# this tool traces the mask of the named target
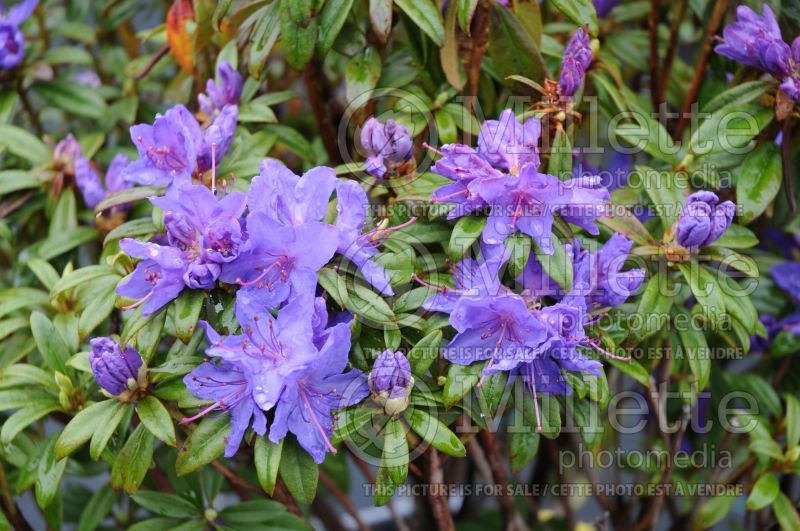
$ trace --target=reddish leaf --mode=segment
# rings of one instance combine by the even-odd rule
[[[193,69],[192,40],[187,28],[187,22],[194,19],[195,14],[191,0],[174,0],[172,5],[167,14],[166,26],[167,28],[167,40],[170,47],[170,51],[178,64],[184,71],[191,74]]]

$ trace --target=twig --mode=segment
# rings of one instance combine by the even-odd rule
[[[488,45],[489,8],[484,1],[479,1],[473,16],[471,24],[471,31],[472,35],[468,73],[467,90],[466,94],[469,96],[468,103],[470,111],[474,111],[474,107],[477,99],[478,89],[480,78],[481,65]]]
[[[666,100],[665,99],[672,66],[676,53],[680,24],[684,17],[687,5],[687,0],[679,0],[678,5],[671,23],[670,30],[670,36],[666,52],[659,75],[656,99],[659,105]]]
[[[8,520],[17,531],[30,531],[33,529],[19,509],[13,499],[11,495],[4,467],[0,460],[0,491],[2,491],[2,496],[0,499],[0,507]]]
[[[361,531],[368,531],[371,529],[360,516],[358,511],[352,503],[348,496],[341,490],[333,479],[326,473],[320,469],[319,474],[319,478],[323,485],[329,490],[355,521]]]
[[[659,108],[660,101],[658,97],[659,91],[659,68],[658,45],[658,27],[660,11],[660,0],[651,0],[651,7],[648,20],[649,38],[649,58],[651,99],[655,110]]]
[[[513,498],[508,493],[508,483],[503,464],[505,461],[499,448],[493,433],[487,430],[480,433],[481,442],[486,452],[491,473],[494,483],[500,487],[501,491],[498,501],[500,505],[505,529],[521,529],[523,525],[517,513]]]
[[[342,159],[337,140],[337,132],[327,104],[332,99],[327,86],[321,62],[316,58],[312,58],[307,65],[303,75],[312,112],[324,146],[331,162],[335,164],[342,163]]]
[[[145,66],[134,78],[137,81],[141,80],[150,73],[150,72],[161,59],[169,53],[170,49],[169,45],[165,45],[151,58]]]
[[[451,515],[449,509],[447,497],[443,495],[443,487],[436,487],[442,485],[443,473],[440,460],[437,451],[432,447],[427,450],[429,474],[429,485],[431,488],[429,499],[433,515],[436,522],[438,531],[455,531],[455,526]]]
[[[364,461],[351,450],[350,453],[353,458],[353,461],[359,469],[362,474],[367,480],[370,483],[374,484],[376,480],[374,475]],[[409,531],[408,527],[398,513],[397,513],[391,500],[387,504],[387,505],[395,525],[398,530],[403,531]]]
[[[327,531],[348,531],[342,523],[337,516],[336,512],[324,497],[316,496],[312,503],[311,507],[314,515],[318,517]]]
[[[44,130],[38,116],[32,106],[23,86],[22,77],[18,78],[16,86],[19,97],[25,111],[37,132],[40,137],[44,135]]]
[[[674,133],[673,138],[677,140],[681,138],[687,121],[687,118],[698,95],[704,76],[709,56],[712,50],[713,39],[721,23],[727,8],[728,0],[717,0],[710,18],[704,45],[697,63],[690,88],[685,99],[680,117]]]
[[[34,193],[35,192],[28,192],[15,199],[11,200],[4,201],[3,203],[0,203],[0,219],[4,218],[12,213],[27,202]]]

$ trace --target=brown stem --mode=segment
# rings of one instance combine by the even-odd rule
[[[44,130],[38,116],[32,106],[22,83],[22,79],[21,77],[17,79],[16,89],[23,107],[23,108],[28,116],[37,132],[40,137],[44,135]]]
[[[376,479],[369,467],[360,457],[351,451],[350,452],[354,463],[369,483],[375,483]],[[409,531],[407,526],[395,509],[391,499],[387,504],[396,528],[400,531]]]
[[[371,529],[360,516],[358,510],[352,503],[349,497],[341,490],[333,479],[326,473],[320,469],[319,474],[319,478],[322,483],[334,496],[337,500],[353,518],[361,531],[368,531]]]
[[[174,490],[166,477],[157,467],[150,468],[149,473],[159,490],[159,491],[173,494]]]
[[[728,0],[717,0],[714,6],[707,28],[707,32],[704,44],[698,61],[695,70],[690,87],[685,99],[680,117],[673,136],[677,140],[681,138],[687,119],[692,107],[696,100],[704,77],[707,64],[712,48],[714,37],[721,23],[727,8]]]
[[[477,97],[481,66],[488,45],[489,9],[488,5],[484,1],[480,1],[475,11],[471,24],[471,32],[472,36],[468,71],[467,90],[466,94],[470,97],[467,102],[471,112],[474,111]]]
[[[513,497],[510,496],[507,489],[508,483],[505,470],[503,464],[505,461],[493,433],[489,431],[481,431],[480,436],[481,442],[486,452],[490,469],[494,483],[501,489],[501,495],[498,497],[505,529],[516,529],[521,522],[518,517]]]
[[[151,58],[145,66],[134,78],[137,82],[142,79],[149,74],[149,73],[162,58],[168,54],[170,49],[169,45],[165,45]]]
[[[342,163],[342,159],[337,140],[337,131],[329,109],[327,103],[332,100],[329,88],[325,82],[325,78],[321,62],[316,58],[312,58],[308,63],[303,74],[309,100],[313,115],[326,151],[332,164]]]
[[[784,184],[784,188],[789,204],[790,209],[793,215],[797,213],[797,206],[793,187],[792,163],[791,156],[791,124],[788,117],[783,121],[782,128],[783,136],[781,146],[781,153]]]
[[[656,94],[656,101],[660,104],[665,101],[669,78],[673,62],[676,54],[680,23],[681,23],[684,17],[687,5],[687,0],[679,0],[675,14],[670,27],[670,34],[666,54],[663,61],[658,81],[658,86]]]
[[[658,45],[658,26],[660,11],[660,0],[651,0],[651,7],[648,20],[649,38],[649,57],[650,79],[650,87],[651,97],[654,109],[658,109],[660,102],[658,98],[659,84],[659,68]]]
[[[428,460],[429,476],[428,481],[431,488],[430,493],[429,500],[434,518],[437,524],[438,531],[455,531],[455,526],[449,510],[447,497],[443,494],[443,473],[439,456],[437,451],[431,447],[427,452]]]
[[[13,525],[13,529],[20,531],[30,531],[33,529],[19,509],[14,501],[10,491],[4,467],[0,460],[0,493],[3,495],[0,498],[0,508],[8,521]]]

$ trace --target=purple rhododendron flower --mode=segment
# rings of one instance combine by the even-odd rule
[[[25,56],[25,36],[19,27],[33,12],[38,4],[38,0],[23,0],[23,1],[4,12],[0,12],[0,69],[10,69],[20,64]]]
[[[55,169],[66,174],[71,175],[75,175],[75,166],[76,162],[82,155],[82,149],[80,144],[71,133],[56,144],[53,153],[53,165]]]
[[[243,81],[242,77],[237,70],[232,67],[228,61],[221,61],[218,67],[217,72],[219,79],[219,85],[212,79],[207,80],[206,85],[206,93],[198,95],[198,102],[200,110],[208,116],[213,116],[217,113],[222,111],[228,105],[238,105],[240,99],[243,86]]]
[[[593,289],[586,297],[589,305],[593,305],[613,307],[624,303],[641,285],[645,276],[645,270],[640,268],[621,271],[634,243],[621,234],[615,234],[596,252],[596,278]]]
[[[392,173],[396,166],[403,164],[411,159],[413,142],[406,128],[390,118],[383,123],[371,116],[363,125],[360,135],[360,141],[367,154],[367,158],[365,162],[365,171],[378,178],[384,178],[388,172]]]
[[[386,414],[394,416],[403,412],[408,407],[408,398],[415,381],[411,373],[410,363],[402,353],[387,350],[378,356],[368,377],[368,383],[374,400],[382,406]]]
[[[508,109],[502,112],[498,120],[488,120],[484,122],[479,135],[477,152],[486,161],[497,169],[512,175],[517,175],[523,166],[530,164],[538,168],[540,164],[538,144],[541,133],[541,121],[537,118],[531,118],[520,124],[512,110]]]
[[[565,97],[572,97],[577,91],[583,81],[586,72],[591,64],[593,56],[588,33],[582,28],[578,28],[569,41],[565,49],[562,60],[562,67],[559,80],[560,94]]]
[[[597,15],[600,18],[606,18],[612,9],[619,4],[619,0],[594,0],[594,4]]]
[[[431,202],[436,203],[451,203],[457,206],[448,214],[447,219],[453,219],[471,214],[489,206],[481,192],[483,183],[503,180],[505,175],[493,167],[471,147],[459,144],[450,144],[442,147],[441,151],[442,157],[431,167],[432,171],[454,181],[437,189],[432,195]]]
[[[247,372],[236,363],[225,361],[219,364],[205,361],[182,379],[186,386],[195,397],[214,402],[194,417],[182,419],[182,422],[189,422],[215,410],[229,411],[231,415],[231,431],[225,447],[224,457],[232,457],[237,452],[246,431],[252,422],[254,431],[261,436],[266,435],[267,421],[264,413],[253,400],[251,383]]]
[[[800,300],[800,262],[786,262],[772,266],[771,271],[772,278],[779,287],[790,294],[796,300]]]
[[[143,185],[165,186],[174,183],[181,185],[188,184],[195,171],[204,172],[212,168],[212,162],[219,163],[231,146],[235,129],[238,109],[235,105],[227,105],[219,114],[204,132],[194,116],[182,105],[176,105],[163,115],[158,114],[153,124],[139,124],[131,127],[131,137],[139,153],[139,160],[133,162],[125,169],[125,179],[130,182]]]
[[[718,196],[712,192],[706,191],[692,193],[688,198],[675,228],[676,239],[678,244],[694,251],[700,247],[710,245],[721,237],[731,225],[736,209],[735,204],[730,201],[719,202]]]
[[[142,242],[127,238],[120,241],[120,249],[129,256],[141,259],[132,274],[118,286],[116,290],[119,295],[137,301],[124,309],[142,306],[142,315],[149,315],[160,309],[178,296],[185,286],[184,275],[188,265],[185,254],[179,249],[152,243]]]
[[[82,156],[77,159],[75,165],[75,180],[87,207],[93,209],[104,199],[109,195],[119,192],[131,186],[122,176],[129,162],[127,156],[118,153],[113,159],[105,174],[105,183],[102,182],[100,176],[89,160]],[[127,209],[127,205],[114,208]]]
[[[140,373],[143,366],[143,359],[136,349],[129,346],[123,350],[117,342],[107,337],[101,337],[90,340],[92,349],[89,355],[89,362],[96,382],[104,391],[113,396],[117,396],[127,390],[133,390],[137,388],[142,375]]]
[[[789,72],[790,48],[782,39],[780,29],[772,11],[767,4],[762,4],[763,16],[759,16],[749,7],[742,5],[737,8],[737,20],[724,28],[723,33],[723,43],[714,48],[717,53],[748,66],[758,68],[767,72],[778,78],[786,76]]]

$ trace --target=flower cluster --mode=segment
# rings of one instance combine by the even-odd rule
[[[737,20],[723,29],[723,43],[714,48],[717,53],[748,66],[760,69],[770,74],[781,82],[780,88],[796,102],[800,104],[800,37],[795,38],[791,47],[782,39],[780,28],[770,6],[763,4],[763,16],[758,16],[750,7],[742,5],[737,8]]]
[[[412,140],[406,128],[393,120],[389,119],[382,123],[372,116],[364,124],[361,131],[360,141],[367,154],[364,168],[366,172],[378,178],[382,178],[397,173],[398,168],[412,159]]]
[[[38,4],[38,0],[24,0],[5,12],[0,12],[0,69],[10,69],[15,67],[21,63],[25,55],[25,36],[19,27],[25,20],[29,18]]]
[[[432,201],[452,203],[456,205],[447,218],[452,219],[489,209],[489,217],[482,239],[489,244],[501,243],[514,232],[528,234],[547,255],[553,252],[551,232],[555,214],[559,214],[566,220],[594,234],[599,233],[594,221],[603,214],[609,193],[597,176],[581,176],[563,181],[554,176],[539,172],[540,160],[537,146],[541,130],[541,122],[534,117],[521,124],[510,109],[501,113],[500,120],[489,120],[484,123],[478,138],[478,150],[457,143],[446,145],[441,149],[442,158],[433,165],[433,171],[453,181],[433,193]]]
[[[586,72],[591,64],[593,58],[593,54],[588,33],[584,28],[579,28],[569,41],[564,52],[562,60],[562,67],[559,80],[560,94],[564,97],[572,97],[577,91],[583,81]]]
[[[482,375],[487,376],[501,371],[521,375],[536,401],[537,392],[563,394],[571,392],[571,387],[561,371],[576,371],[598,376],[601,364],[587,355],[586,350],[596,350],[609,357],[618,357],[599,348],[598,341],[588,338],[584,327],[593,323],[588,310],[622,304],[641,285],[645,273],[643,269],[622,270],[633,243],[622,235],[614,235],[602,248],[595,252],[581,249],[579,241],[567,245],[566,252],[573,257],[573,286],[566,294],[544,271],[536,256],[532,252],[520,281],[525,289],[520,295],[501,285],[499,270],[509,256],[503,245],[482,246],[480,261],[467,257],[453,270],[457,289],[453,291],[442,288],[425,302],[424,308],[450,313],[450,323],[457,333],[445,350],[445,357],[454,363],[465,365],[485,361]],[[545,306],[546,301],[555,301],[553,305]]]
[[[730,201],[719,202],[719,198],[715,193],[708,191],[700,191],[692,194],[688,197],[675,228],[675,236],[678,244],[693,251],[713,243],[725,233],[732,223],[736,210],[735,204]]]

